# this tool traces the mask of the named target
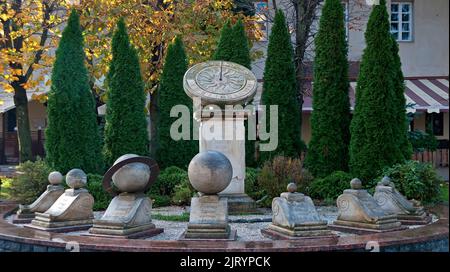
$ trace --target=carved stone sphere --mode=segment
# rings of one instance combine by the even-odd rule
[[[287,191],[291,193],[293,193],[297,191],[297,185],[294,183],[289,183],[287,186]]]
[[[66,175],[66,182],[69,187],[73,189],[77,189],[85,187],[87,182],[87,176],[82,169],[71,169]]]
[[[113,182],[120,192],[127,192],[131,193],[140,192],[144,191],[145,187],[146,187],[150,177],[150,167],[143,163],[134,162],[136,163],[130,163],[125,165],[115,172],[112,177]],[[134,154],[126,154],[119,157],[114,163],[114,165],[124,160],[129,158],[138,157],[138,155]]]
[[[197,154],[191,161],[188,168],[188,174],[190,182],[195,189],[200,192],[206,194],[216,194],[224,190],[231,182],[233,170],[231,163],[225,155],[219,152],[209,150]]]
[[[48,179],[49,183],[53,185],[60,185],[62,182],[63,181],[63,177],[61,173],[57,171],[54,171],[49,174]]]
[[[351,189],[358,190],[362,189],[362,183],[360,179],[356,178],[355,178],[350,181],[350,183]]]

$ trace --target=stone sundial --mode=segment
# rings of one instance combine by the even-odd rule
[[[235,63],[224,61],[209,61],[195,65],[188,70],[185,74],[183,82],[185,91],[188,96],[202,98],[202,105],[211,104],[229,105],[244,104],[252,99],[256,92],[257,82],[255,75],[250,70],[245,67]]]

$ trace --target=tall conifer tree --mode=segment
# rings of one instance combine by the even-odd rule
[[[395,97],[393,75],[395,74],[394,61],[392,54],[392,42],[389,27],[389,17],[386,7],[386,0],[380,0],[380,4],[373,6],[366,29],[365,35],[366,47],[363,54],[356,90],[356,103],[351,126],[350,157],[350,170],[353,175],[360,178],[365,182],[370,182],[378,175],[383,168],[403,161],[404,157],[398,145],[396,129],[397,124],[394,119],[396,115],[395,106]]]
[[[130,43],[124,20],[120,19],[117,25],[117,29],[114,33],[112,43],[112,59],[107,77],[107,103],[104,148],[105,160],[110,167],[116,159],[122,155],[129,153],[140,155],[148,155],[149,151],[149,142],[147,122],[145,110],[146,96],[140,70],[138,55],[135,49]]]
[[[311,120],[312,137],[308,149],[306,160],[306,166],[315,177],[324,177],[337,170],[348,171],[348,147],[350,139],[350,104],[348,94],[349,86],[348,73],[347,46],[344,22],[344,11],[340,0],[326,0],[322,12],[318,34],[315,39],[314,79],[313,98],[313,110]]]
[[[52,73],[52,83],[48,98],[47,112],[48,116],[48,126],[46,130],[46,140],[45,145],[47,161],[52,168],[61,172],[65,173],[74,168],[79,168],[88,173],[103,173],[103,163],[99,130],[96,117],[95,101],[90,89],[87,70],[84,64],[85,58],[82,33],[77,12],[73,10],[69,18],[67,26],[64,30],[56,53],[56,57]]]

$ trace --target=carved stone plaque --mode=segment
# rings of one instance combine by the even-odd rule
[[[191,97],[197,97],[202,99],[202,104],[225,104],[229,105],[242,104],[251,100],[256,93],[257,83],[256,77],[250,70],[245,67],[235,63],[224,61],[209,61],[194,65],[184,74],[184,88],[186,93]]]

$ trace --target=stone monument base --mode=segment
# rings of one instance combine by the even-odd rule
[[[135,238],[147,236],[153,236],[163,232],[163,229],[157,229],[151,221],[151,216],[152,204],[150,199],[143,193],[128,193],[124,192],[114,197],[101,219],[94,220],[94,226],[89,230],[89,234],[101,236],[116,236],[119,238]]]
[[[52,222],[49,215],[44,213],[37,213],[35,219],[29,224],[25,225],[25,227],[30,228],[52,232],[70,232],[75,231],[86,230],[92,227],[92,219],[82,220],[76,220],[56,222]]]
[[[432,217],[424,212],[423,214],[417,215],[399,214],[397,215],[398,219],[402,224],[403,225],[424,225],[428,224],[432,221]]]
[[[228,223],[228,215],[227,198],[221,197],[217,195],[203,195],[198,197],[193,197],[191,200],[191,207],[189,223],[185,232],[180,239],[235,239],[236,235],[232,232]]]
[[[206,241],[235,241],[237,237],[237,232],[236,230],[232,230],[228,228],[227,232],[220,235],[211,235],[200,231],[201,232],[197,232],[197,230],[193,229],[192,228],[190,233],[189,230],[184,231],[178,239],[178,240],[183,241],[199,240]]]
[[[156,228],[154,224],[150,224],[142,226],[127,229],[123,229],[122,225],[115,228],[111,226],[107,226],[110,228],[103,226],[96,225],[94,221],[94,227],[90,228],[89,233],[85,236],[103,237],[108,238],[116,238],[131,239],[144,238],[152,237],[164,232],[163,228]]]
[[[338,220],[334,221],[333,224],[329,225],[330,229],[338,231],[360,234],[377,233],[394,231],[403,230],[407,228],[401,225],[396,216],[392,215],[393,216],[388,216],[384,217],[373,223],[355,222],[354,221]]]
[[[12,223],[15,224],[28,224],[32,222],[32,221],[35,217],[35,213],[29,213],[27,214],[17,214],[13,215],[13,218]]]
[[[275,232],[285,236],[294,238],[299,237],[307,237],[328,236],[332,236],[331,230],[328,230],[326,221],[322,224],[315,224],[317,223],[309,224],[305,224],[297,225],[293,228],[288,228],[271,224],[268,227],[266,233],[271,233]]]
[[[228,213],[232,215],[239,214],[252,214],[257,212],[257,206],[255,201],[247,195],[245,194],[220,194],[221,197],[223,197],[227,198],[228,204]]]
[[[261,230],[261,234],[269,238],[276,240],[298,240],[316,238],[314,239],[320,238],[329,241],[333,241],[337,240],[338,236],[331,232],[330,230],[321,228],[316,230],[311,229],[307,230],[292,230],[281,227],[272,224],[266,228]]]

